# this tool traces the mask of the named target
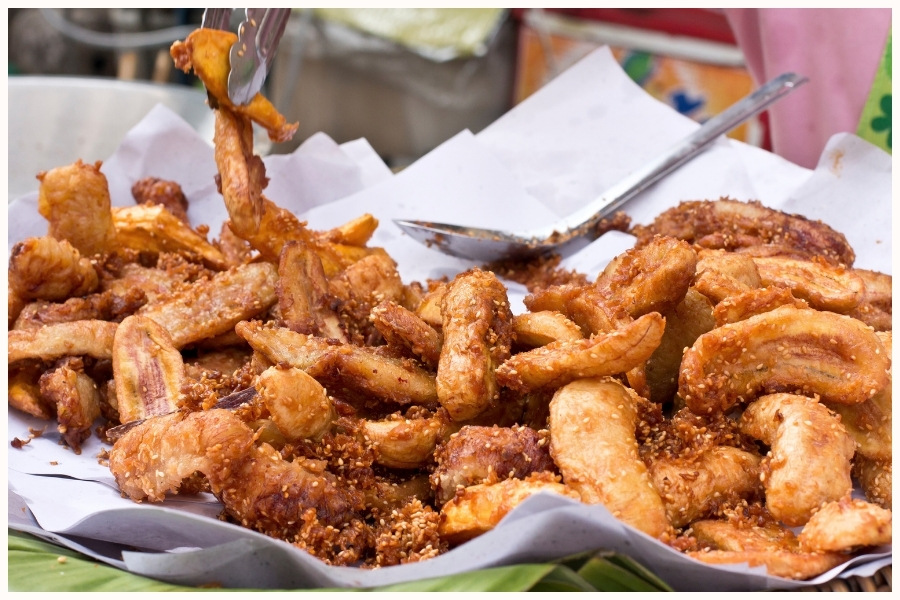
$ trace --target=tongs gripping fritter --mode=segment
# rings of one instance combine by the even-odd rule
[[[230,70],[228,80],[228,98],[236,105],[246,105],[260,90],[271,68],[278,44],[284,32],[286,24],[291,12],[290,8],[246,8],[245,18],[238,26],[238,40],[232,47],[230,53]],[[213,8],[205,10],[201,27],[214,29],[229,30],[233,8]]]

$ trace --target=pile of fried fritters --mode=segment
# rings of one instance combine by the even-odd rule
[[[763,565],[775,576],[806,580],[891,539],[891,275],[854,268],[854,252],[842,235],[820,222],[731,199],[681,202],[649,224],[630,228],[638,241],[594,279],[559,271],[530,279],[524,314],[512,314],[504,282],[486,265],[441,281],[403,282],[386,251],[367,245],[379,222],[366,214],[332,230],[316,231],[265,197],[265,166],[253,152],[252,122],[263,125],[277,141],[296,130],[261,95],[244,108],[230,104],[224,84],[231,33],[201,28],[171,50],[179,68],[196,72],[207,86],[216,118],[215,149],[219,186],[230,218],[211,242],[208,227],[187,222],[187,200],[176,182],[147,178],[134,183],[134,206],[112,207],[101,165],[78,162],[40,173],[39,211],[48,220],[48,235],[17,242],[9,260],[9,404],[29,414],[56,422],[64,443],[75,452],[92,433],[113,444],[107,460],[123,494],[136,501],[162,502],[168,494],[213,493],[223,504],[223,518],[294,544],[330,564],[375,567],[425,560],[488,531],[522,500],[538,492],[556,493],[587,503],[601,503],[623,522],[703,562]]]

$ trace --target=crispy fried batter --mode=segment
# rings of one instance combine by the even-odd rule
[[[234,267],[251,261],[254,255],[254,250],[248,241],[236,235],[229,222],[227,220],[222,223],[218,239],[214,241],[215,245],[219,248],[222,253],[228,268]]]
[[[441,517],[439,531],[442,539],[447,541],[451,545],[457,545],[483,534],[495,528],[508,513],[527,498],[537,493],[548,492],[579,500],[579,494],[559,481],[559,476],[548,472],[535,472],[522,479],[510,478],[495,482],[471,485],[461,490],[451,499],[441,507],[440,513]]]
[[[81,445],[91,434],[91,427],[100,414],[100,396],[97,385],[84,371],[84,366],[81,358],[69,358],[62,360],[58,366],[44,373],[39,380],[40,394],[46,401],[55,406],[58,423],[58,429],[66,444],[77,454],[81,454]]]
[[[521,347],[532,348],[543,346],[555,341],[571,341],[583,339],[582,331],[574,322],[558,311],[546,310],[544,311],[528,312],[513,316],[512,324],[515,337],[515,344]]]
[[[48,236],[29,238],[14,245],[11,251],[8,272],[10,291],[23,300],[36,300],[61,301],[73,296],[81,296],[95,291],[99,283],[98,274],[90,260],[86,258],[69,242]]]
[[[406,418],[396,413],[383,420],[375,421],[364,421],[361,426],[362,431],[373,450],[376,463],[387,467],[399,469],[416,469],[430,465],[435,449],[449,434],[454,429],[449,417],[442,408],[431,415],[414,418]]]
[[[855,500],[849,496],[824,504],[807,522],[798,536],[800,548],[806,551],[817,552],[839,552],[856,550],[862,547],[888,544],[892,543],[892,511],[862,500]]]
[[[14,368],[10,368],[8,372],[8,402],[9,406],[43,420],[51,420],[55,415],[55,406],[41,396],[39,384],[39,379],[42,373],[41,366],[35,362],[25,361]]]
[[[438,507],[454,497],[458,490],[472,485],[497,482],[510,477],[522,479],[533,473],[545,471],[555,472],[556,468],[549,453],[547,432],[535,430],[525,426],[506,427],[465,425],[437,448],[434,455],[436,467],[430,477],[435,494],[435,501]]]
[[[235,331],[250,344],[253,349],[266,357],[271,364],[284,364],[306,370],[334,346],[325,339],[298,333],[286,328],[277,326],[271,324],[267,325],[259,321],[243,321],[235,324]]]
[[[376,556],[375,565],[379,567],[417,562],[437,556],[448,549],[448,543],[439,536],[440,514],[417,498],[412,498],[407,504],[390,512],[383,525],[376,528],[374,545]]]
[[[681,528],[698,519],[715,515],[722,507],[735,505],[742,500],[752,500],[761,495],[759,476],[760,456],[733,447],[716,446],[697,454],[675,457],[663,457],[651,462],[649,466],[652,484],[663,500],[669,521],[675,528]]]
[[[493,273],[474,268],[457,276],[450,284],[441,302],[443,343],[439,360],[436,380],[437,394],[441,404],[456,422],[469,420],[488,409],[498,398],[499,388],[494,372],[502,362],[510,356],[512,339],[511,312],[505,288]]]
[[[219,175],[218,181],[230,219],[229,228],[238,237],[245,240],[267,261],[277,263],[283,247],[290,241],[303,241],[318,254],[327,277],[331,277],[362,258],[375,254],[385,254],[382,249],[355,246],[331,242],[320,238],[291,212],[278,206],[261,193],[267,183],[264,164],[258,155],[253,154],[251,124],[224,108],[215,111],[216,115],[214,153]]]
[[[301,333],[334,339],[343,342],[348,341],[337,314],[333,308],[335,301],[328,290],[328,284],[320,258],[303,242],[294,241],[286,243],[282,250],[278,265],[278,281],[276,285],[280,315],[284,326]]]
[[[317,232],[317,238],[326,243],[333,243],[352,246],[365,247],[377,228],[379,223],[377,219],[368,212],[339,226],[326,231]]]
[[[807,302],[812,307],[819,310],[828,310],[845,314],[857,307],[864,296],[864,281],[851,269],[833,265],[823,260],[801,260],[783,257],[755,257],[753,260],[759,272],[760,279],[763,286],[777,286],[789,288],[794,296]]]
[[[248,264],[218,273],[211,279],[198,281],[157,303],[143,307],[138,313],[152,319],[166,328],[171,336],[173,344],[180,349],[192,343],[230,331],[238,322],[261,315],[276,302],[277,269],[273,264],[261,262]]]
[[[708,564],[736,564],[745,563],[751,567],[764,566],[770,576],[801,580],[814,577],[847,561],[851,556],[842,553],[830,552],[825,553],[801,551],[795,535],[789,530],[769,521],[761,523],[705,520],[696,522],[691,526],[691,532],[705,548],[701,550],[687,552],[689,556]]]
[[[554,342],[542,347],[513,355],[496,369],[497,381],[502,385],[518,391],[529,391],[548,386],[558,387],[582,377],[597,377],[624,373],[646,361],[659,345],[665,325],[665,319],[657,313],[648,313],[618,330],[605,334],[599,334],[583,340]]]
[[[359,525],[363,500],[360,491],[339,484],[335,477],[310,460],[297,459],[288,462],[268,444],[255,445],[253,432],[237,417],[227,410],[213,410],[186,414],[178,412],[146,420],[132,429],[115,443],[109,455],[110,468],[121,490],[134,500],[162,501],[168,492],[177,492],[185,479],[198,470],[208,478],[211,490],[223,503],[228,514],[238,522],[266,534],[302,545],[325,560],[341,562],[351,557],[341,557],[344,543],[362,534]],[[325,536],[329,527],[334,533]]]
[[[265,405],[274,423],[287,440],[310,439],[319,439],[331,426],[336,416],[333,405],[323,386],[300,368],[272,366],[259,375],[255,385],[261,402]]]
[[[559,389],[550,404],[550,452],[563,478],[564,483],[579,493],[583,502],[591,504],[603,504],[613,516],[653,537],[659,537],[669,532],[670,526],[662,499],[652,484],[648,469],[639,456],[635,432],[638,418],[637,407],[640,399],[632,390],[609,378],[588,378],[575,381]]]
[[[230,219],[230,226],[237,235],[249,241],[258,249],[262,250],[254,243],[256,234],[261,228],[262,217],[266,209],[262,192],[268,182],[265,173],[265,168],[260,157],[253,154],[253,134],[251,122],[242,119],[234,112],[224,109],[215,110],[214,155],[220,178],[220,186]],[[273,258],[264,254],[267,258]]]
[[[402,302],[404,295],[404,287],[397,269],[396,263],[384,251],[378,251],[360,258],[329,279],[328,288],[330,294],[340,300],[339,309],[343,322],[350,333],[351,340],[358,344],[373,344],[379,335],[370,320],[372,309],[379,303],[385,301]]]
[[[354,404],[375,409],[384,406],[384,402],[400,405],[416,404],[427,407],[435,407],[438,401],[434,375],[411,360],[381,355],[371,348],[346,344],[331,347],[320,355],[306,368],[307,372],[326,386],[332,394]]]
[[[744,320],[750,317],[770,311],[781,306],[791,306],[798,309],[804,309],[809,308],[808,303],[795,297],[790,289],[779,287],[763,287],[736,294],[724,299],[713,307],[713,316],[715,320],[715,325],[719,326]]]
[[[177,41],[172,44],[170,50],[175,66],[186,73],[194,71],[219,106],[223,107],[257,123],[267,131],[270,139],[277,143],[290,141],[298,127],[298,123],[289,123],[263,95],[258,93],[245,105],[234,105],[229,98],[227,85],[230,67],[229,52],[231,47],[238,39],[236,34],[226,31],[207,28],[199,28],[190,33],[184,41]]]
[[[379,332],[389,346],[398,347],[408,349],[411,354],[421,360],[424,365],[431,369],[437,369],[442,343],[442,335],[412,311],[391,300],[386,300],[381,302],[372,309],[370,316],[374,326]]]
[[[849,315],[859,319],[879,331],[892,330],[892,275],[869,270],[859,269],[852,269],[853,273],[864,281],[863,297],[859,305],[854,309],[848,312]]]
[[[44,361],[51,361],[68,356],[89,356],[100,359],[112,359],[113,338],[119,324],[112,322],[97,320],[82,320],[48,325],[35,330],[16,330],[8,332],[8,364],[27,359],[36,359]]]
[[[446,282],[439,282],[429,288],[415,309],[416,314],[426,322],[440,332],[443,325],[443,320],[441,314],[441,305],[444,294],[445,295],[448,285]]]
[[[48,235],[59,240],[66,240],[84,256],[89,256],[107,251],[116,239],[111,214],[111,203],[107,180],[100,170],[101,161],[91,165],[85,164],[79,159],[73,164],[55,168],[39,174],[38,212],[49,221]]]
[[[550,311],[560,312],[579,326],[585,336],[614,331],[631,320],[624,310],[624,306],[621,302],[614,305],[609,302],[607,294],[596,285],[590,284],[564,284],[541,289],[531,293],[524,300],[524,304],[531,312]]]
[[[162,253],[179,253],[188,257],[195,257],[213,269],[220,270],[227,268],[227,264],[220,250],[212,244],[202,235],[169,211],[166,206],[159,204],[142,204],[128,207],[112,207],[112,217],[116,235],[116,241],[120,246],[156,255]]]
[[[609,303],[615,307],[616,312],[623,312],[633,318],[653,312],[664,313],[673,309],[683,298],[694,277],[697,263],[697,254],[686,242],[671,237],[657,236],[613,259],[600,275],[595,284]]]
[[[715,325],[713,318],[713,308],[707,297],[690,287],[680,303],[672,310],[664,314],[665,328],[659,344],[647,361],[644,370],[649,399],[660,404],[666,404],[672,401],[677,391],[679,371],[684,351],[694,343],[699,336],[713,329]]]
[[[855,449],[855,443],[841,423],[840,418],[814,399],[793,394],[779,393],[764,396],[753,401],[739,418],[741,431],[758,439],[771,448],[762,465],[762,482],[765,489],[766,506],[771,514],[789,526],[801,526],[825,503],[839,499],[852,490],[851,462]]]
[[[877,460],[890,460],[892,456],[892,381],[892,369],[888,369],[889,384],[868,400],[854,405],[848,405],[835,402],[826,402],[827,406],[839,415],[843,424],[856,443],[858,455]],[[892,352],[892,332],[879,332],[877,335],[882,342],[889,357]]]
[[[82,297],[73,297],[61,303],[52,303],[44,301],[37,301],[24,306],[11,329],[36,329],[49,324],[92,319],[120,322],[146,303],[146,294],[138,288],[131,288],[120,294],[111,290]]]
[[[875,332],[856,319],[828,312],[783,306],[736,323],[724,325],[700,336],[684,356],[679,379],[679,394],[693,411],[701,414],[721,412],[764,393],[799,390],[808,395],[819,394],[824,401],[851,404],[865,401],[888,385],[890,358]]]
[[[132,186],[131,192],[137,204],[158,204],[166,207],[170,213],[186,224],[190,224],[187,214],[188,202],[180,185],[176,182],[154,177],[145,177],[135,182]]]
[[[887,385],[884,389],[871,398],[861,403],[849,405],[832,402],[827,403],[828,407],[840,416],[843,424],[858,446],[857,452],[862,456],[878,460],[889,459],[892,455],[892,398],[891,385]]]
[[[743,202],[728,198],[721,198],[715,201],[686,201],[661,213],[649,225],[633,227],[632,231],[638,238],[638,245],[645,243],[658,234],[676,237],[702,247],[732,250],[740,248],[767,246],[779,248],[809,257],[821,256],[833,264],[853,265],[855,254],[844,236],[822,222],[768,208],[757,201]]]
[[[155,266],[145,266],[139,263],[130,262],[114,266],[109,264],[104,264],[100,291],[109,292],[123,297],[133,290],[139,290],[145,295],[148,304],[152,304],[174,292],[184,288],[194,282],[212,276],[215,272],[199,264],[174,257],[178,255],[164,254],[159,256]]]
[[[892,458],[877,460],[858,455],[854,458],[853,475],[858,481],[863,492],[868,500],[888,510],[892,510]]]
[[[756,265],[751,257],[723,250],[707,249],[701,248],[697,253],[698,258],[695,278],[691,286],[709,299],[713,304],[717,304],[729,297],[761,287],[761,282]]]

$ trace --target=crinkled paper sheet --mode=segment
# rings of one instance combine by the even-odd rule
[[[517,508],[493,531],[439,557],[422,563],[371,570],[328,566],[285,543],[215,519],[221,508],[212,496],[174,497],[159,505],[137,504],[120,497],[109,470],[96,459],[103,446],[93,437],[78,456],[61,446],[54,426],[10,410],[7,439],[27,439],[30,428],[45,431],[20,450],[8,448],[9,526],[49,539],[135,573],[181,584],[200,585],[214,581],[229,587],[367,587],[453,574],[499,565],[550,560],[586,550],[613,550],[635,557],[679,591],[709,591],[787,589],[851,575],[868,576],[893,560],[891,545],[812,580],[800,583],[766,576],[761,568],[706,566],[677,553],[611,517],[605,509],[542,493]],[[452,275],[473,265],[419,246],[393,225],[393,218],[419,219],[502,228],[527,228],[564,216],[698,126],[651,98],[626,77],[607,49],[599,49],[477,135],[464,130],[397,175],[391,173],[364,139],[339,145],[322,133],[312,137],[291,155],[267,157],[270,199],[302,216],[314,229],[327,229],[369,211],[382,223],[370,244],[384,247],[397,260],[404,282]],[[753,201],[825,221],[846,235],[858,255],[856,266],[891,273],[891,156],[850,134],[833,137],[813,172],[761,150],[726,139],[625,206],[634,223],[647,223],[661,211],[683,200],[729,197]],[[226,215],[213,181],[215,170],[210,140],[201,139],[179,118],[160,105],[135,127],[103,165],[115,205],[131,203],[130,186],[135,179],[150,175],[179,181],[190,201],[189,216],[195,224],[209,224],[214,236]],[[632,237],[613,231],[562,264],[595,277],[609,259],[633,245]],[[46,234],[46,222],[36,212],[36,194],[13,201],[9,207],[9,248],[21,238]],[[524,311],[522,286],[509,284],[514,312]]]

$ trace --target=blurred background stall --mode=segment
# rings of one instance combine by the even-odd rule
[[[275,146],[260,144],[259,152],[289,153],[312,134],[322,131],[340,143],[365,137],[389,166],[401,169],[463,129],[480,131],[575,62],[603,44],[609,46],[627,74],[654,97],[700,123],[748,93],[755,85],[725,10],[698,8],[668,9],[659,8],[557,9],[451,8],[333,9],[294,9],[263,91],[289,120],[301,123],[293,141]],[[203,91],[196,77],[175,69],[167,49],[200,25],[204,8],[9,9],[9,68],[11,94],[24,94],[32,84],[47,86],[37,76],[63,76],[92,79],[96,95],[122,93],[122,82],[143,83],[156,89],[132,85],[126,89],[138,105],[173,87]],[[766,112],[729,134],[733,138],[772,150]],[[131,126],[126,114],[111,113],[104,107],[101,118]],[[22,99],[26,120],[40,117],[33,105]],[[197,111],[185,113],[181,102],[169,103],[194,123]],[[235,30],[243,11],[235,11],[232,24]],[[93,105],[81,103],[79,111],[90,112]],[[101,81],[117,91],[104,93]],[[62,103],[70,98],[64,94],[55,97]],[[63,79],[55,85],[75,85]]]
[[[604,43],[612,46],[627,72],[650,93],[699,121],[746,93],[752,85],[723,14],[704,9],[531,9],[469,8],[331,9],[295,9],[284,36],[265,92],[289,119],[301,122],[294,141],[270,148],[272,152],[289,152],[310,135],[322,130],[339,142],[365,137],[391,167],[403,167],[465,128],[477,133],[572,63]],[[10,9],[9,75],[67,75],[198,87],[196,79],[173,68],[167,47],[199,25],[204,9],[125,8],[107,9]],[[750,125],[732,135],[753,143],[764,143],[761,127]]]

